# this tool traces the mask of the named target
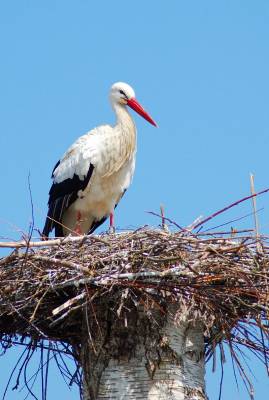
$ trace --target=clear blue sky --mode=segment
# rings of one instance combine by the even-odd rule
[[[12,0],[0,3],[0,91],[1,206],[0,213],[0,238],[18,239],[27,229],[32,218],[27,179],[30,174],[34,205],[35,227],[42,228],[46,212],[51,169],[69,145],[80,135],[100,124],[115,122],[107,97],[109,88],[115,81],[125,81],[133,86],[139,99],[160,126],[156,129],[137,116],[138,140],[137,167],[133,184],[117,209],[116,222],[119,228],[130,228],[145,224],[158,225],[158,220],[147,214],[145,210],[158,211],[161,202],[165,205],[167,215],[182,225],[189,224],[200,215],[207,215],[249,193],[249,172],[255,173],[257,190],[268,187],[269,103],[269,4],[267,0],[193,1],[172,0],[162,1],[47,0]],[[222,399],[247,399],[246,391],[238,395],[232,376],[230,363],[227,363]],[[257,400],[263,400],[268,394],[268,379],[260,366],[251,357],[250,361],[258,378],[256,385]],[[77,392],[63,392],[62,377],[51,377],[50,400],[57,397],[69,400],[77,399]],[[0,359],[0,395],[18,351]],[[207,226],[212,226],[251,212],[251,204],[247,203],[232,210]],[[269,232],[268,207],[269,196],[265,195],[258,200],[258,207],[265,208],[259,213],[263,232]],[[207,388],[210,399],[217,399],[218,375],[207,373]],[[247,218],[235,227],[253,227],[253,219]],[[7,400],[24,399],[23,393],[10,393]]]

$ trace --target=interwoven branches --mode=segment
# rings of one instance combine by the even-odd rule
[[[209,359],[217,345],[227,342],[243,376],[245,373],[240,361],[239,352],[243,345],[253,351],[267,366],[268,344],[268,309],[269,249],[266,237],[259,238],[259,253],[253,236],[231,235],[194,235],[186,230],[174,233],[143,228],[136,231],[113,235],[58,239],[45,242],[8,244],[15,248],[10,255],[0,260],[0,337],[3,345],[7,338],[11,342],[18,334],[35,340],[36,344],[44,339],[62,342],[76,346],[81,341],[81,327],[83,311],[87,307],[90,311],[89,334],[93,343],[101,321],[104,307],[112,312],[115,318],[122,319],[130,308],[141,307],[148,311],[158,308],[165,314],[167,305],[173,303],[180,310],[187,311],[192,317],[203,322],[206,342],[206,355]]]

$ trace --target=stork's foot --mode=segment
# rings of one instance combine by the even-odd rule
[[[110,223],[108,231],[108,234],[114,234],[115,232],[114,217],[114,213],[112,213],[114,212],[110,213]]]
[[[114,234],[115,232],[115,227],[113,226],[109,226],[108,233],[109,234]]]

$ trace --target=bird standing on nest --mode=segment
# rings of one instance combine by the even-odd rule
[[[114,219],[113,212],[125,192],[131,183],[135,167],[136,143],[136,126],[126,107],[129,106],[154,126],[157,126],[151,117],[136,100],[134,91],[127,83],[117,82],[110,89],[110,100],[117,117],[116,126],[103,125],[96,128],[77,139],[75,143],[70,147],[53,169],[52,175],[53,183],[49,193],[48,212],[43,232],[43,237],[48,237],[50,232],[55,228],[55,236],[60,237],[72,234],[90,234],[110,216],[110,230],[114,232]]]

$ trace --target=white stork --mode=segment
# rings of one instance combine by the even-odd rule
[[[135,167],[136,143],[136,128],[133,119],[129,113],[126,106],[130,107],[153,125],[157,126],[155,122],[136,100],[134,91],[127,83],[117,82],[111,87],[110,94],[111,104],[116,114],[117,120],[115,126],[103,125],[94,129],[77,139],[57,163],[52,172],[53,183],[49,193],[48,212],[43,232],[43,237],[47,237],[51,231],[55,228],[55,236],[59,237],[71,234],[90,234],[110,216],[110,227],[114,229],[113,214],[114,209],[131,183]]]

